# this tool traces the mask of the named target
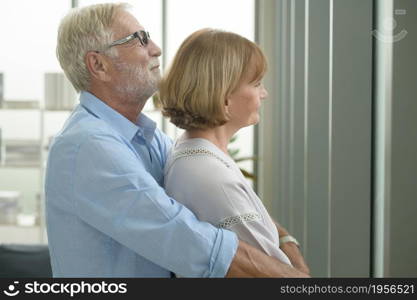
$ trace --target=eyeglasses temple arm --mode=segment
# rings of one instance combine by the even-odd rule
[[[133,34],[119,40],[115,41],[108,46],[111,47],[116,45],[120,45],[128,42],[135,38],[135,35],[136,33]]]

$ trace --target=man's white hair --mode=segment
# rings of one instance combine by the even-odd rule
[[[113,40],[113,34],[112,27],[115,16],[119,11],[127,11],[130,6],[125,3],[105,3],[72,9],[62,20],[58,30],[58,34],[56,54],[59,62],[66,75],[74,87],[78,92],[88,90],[90,85],[90,75],[85,62],[85,58],[88,51],[101,51],[112,57],[117,57],[117,49],[113,48],[106,48]]]

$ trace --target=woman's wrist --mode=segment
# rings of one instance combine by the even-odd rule
[[[298,247],[300,247],[300,245],[298,241],[292,236],[288,234],[287,235],[281,236],[280,235],[279,243],[280,241],[280,246],[286,243],[293,243]]]

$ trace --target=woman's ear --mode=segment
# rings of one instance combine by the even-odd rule
[[[233,95],[233,93],[228,93],[225,98],[225,106],[228,107],[232,101]]]
[[[86,58],[86,65],[92,77],[100,81],[109,81],[110,79],[110,75],[108,74],[109,66],[108,61],[107,61],[105,56],[104,56],[98,52],[94,51],[91,51],[87,53]]]
[[[224,107],[226,114],[229,114],[229,106],[230,100],[228,96],[225,100],[225,109]]]

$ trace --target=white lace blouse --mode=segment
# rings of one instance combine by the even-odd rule
[[[216,226],[230,230],[236,233],[240,239],[262,250],[269,255],[275,257],[285,263],[291,265],[289,259],[279,247],[279,235],[276,227],[261,201],[247,181],[232,158],[223,153],[219,148],[206,139],[196,138],[176,142],[171,151],[165,167],[165,189],[170,196],[193,211],[199,220],[208,222]]]

